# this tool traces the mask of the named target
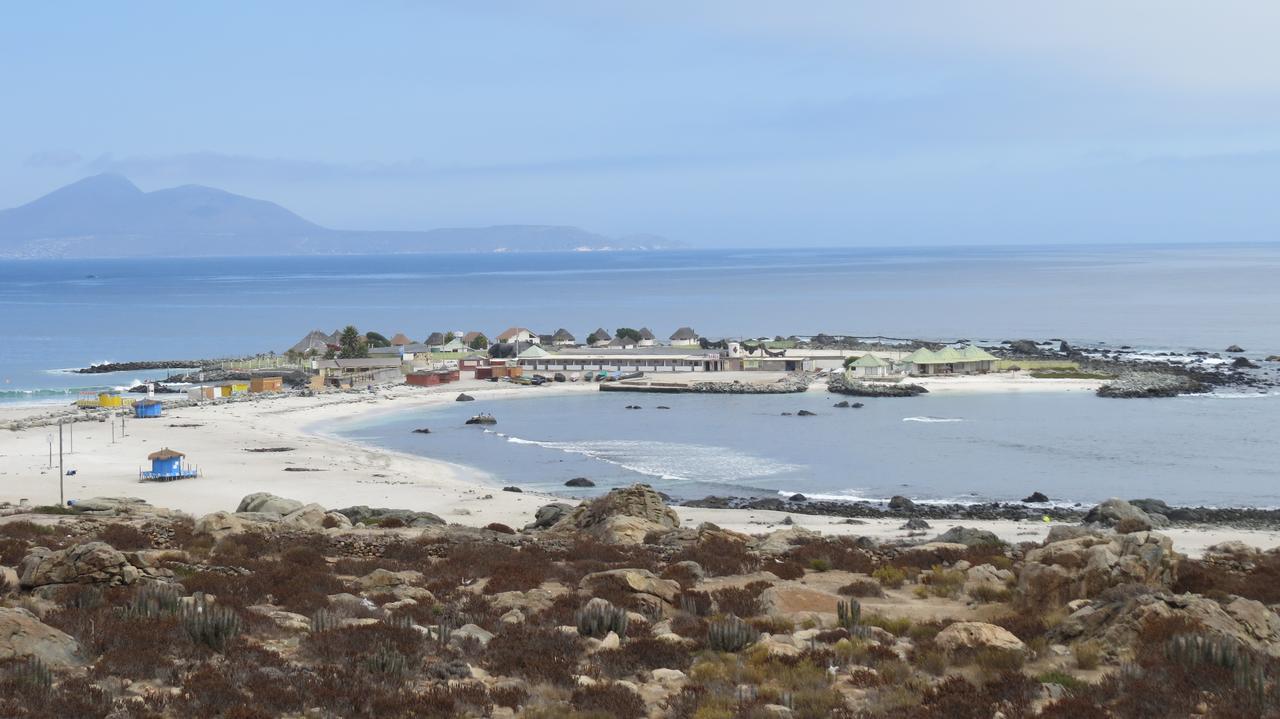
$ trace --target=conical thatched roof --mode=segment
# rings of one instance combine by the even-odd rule
[[[148,455],[147,459],[152,461],[157,460],[164,460],[176,458],[181,458],[185,456],[183,453],[165,447]]]

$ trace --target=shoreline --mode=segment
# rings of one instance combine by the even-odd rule
[[[518,528],[531,521],[537,509],[550,502],[575,503],[576,499],[534,491],[502,492],[503,479],[468,466],[367,445],[334,434],[331,425],[369,417],[370,413],[442,406],[463,392],[484,400],[515,400],[596,391],[594,384],[566,384],[534,388],[469,380],[434,389],[398,386],[371,393],[328,393],[309,397],[287,395],[176,408],[161,419],[126,421],[127,437],[110,445],[104,422],[77,421],[76,453],[67,457],[67,467],[78,470],[67,482],[67,498],[84,499],[101,496],[132,496],[195,515],[234,510],[241,497],[262,491],[334,508],[363,505],[432,511],[450,522],[476,526],[497,522]],[[982,527],[1011,542],[1041,541],[1052,526],[1077,522],[1069,518],[1048,523],[1026,519],[940,516],[922,502],[931,529],[922,536],[899,528],[913,514],[877,510],[865,516],[820,511],[822,501],[805,508],[781,499],[782,508],[673,507],[687,526],[710,522],[735,531],[759,533],[793,524],[828,534],[856,534],[882,539],[926,539],[955,526]],[[57,504],[57,469],[47,469],[48,426],[13,430],[0,453],[0,501],[29,500],[32,505]],[[1196,553],[1221,541],[1237,540],[1265,548],[1280,546],[1280,529],[1201,524],[1181,524],[1159,530],[1174,536],[1180,551]],[[148,454],[164,445],[185,452],[190,463],[203,469],[200,478],[166,483],[140,483],[136,473]],[[244,449],[290,447],[284,452],[248,452]],[[952,378],[952,391],[974,391]]]

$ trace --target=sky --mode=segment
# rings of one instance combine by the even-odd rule
[[[318,223],[340,229],[420,229],[517,223],[574,225],[609,234],[654,233],[703,247],[830,246],[1263,241],[1280,240],[1280,72],[1280,2],[1227,0],[915,1],[810,0],[799,4],[751,0],[447,2],[193,2],[12,2],[0,11],[0,207],[16,206],[81,177],[105,171],[123,173],[146,191],[194,182],[277,202]]]

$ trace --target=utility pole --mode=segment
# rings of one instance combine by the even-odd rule
[[[121,437],[126,436],[125,425],[125,415],[121,413]]]
[[[48,461],[47,468],[52,469],[52,436],[50,432],[46,437],[48,448]]]
[[[69,424],[68,430],[69,434],[69,454],[74,454],[74,419],[72,419]]]
[[[60,420],[59,425],[59,476],[60,506],[65,506],[64,478],[63,455],[63,447],[62,440],[63,436],[62,427],[63,424]]]
[[[109,424],[111,432],[111,441],[113,445],[115,442],[115,435],[114,422],[109,420]]]

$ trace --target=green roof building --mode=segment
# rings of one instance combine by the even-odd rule
[[[865,354],[847,365],[846,371],[849,376],[860,379],[869,378],[888,377],[892,372],[892,366],[887,360],[871,354]]]
[[[994,371],[997,358],[978,347],[968,345],[958,348],[948,346],[936,351],[924,347],[913,352],[902,360],[909,374],[920,376],[962,374],[976,374]]]

